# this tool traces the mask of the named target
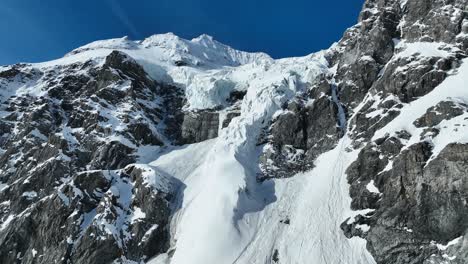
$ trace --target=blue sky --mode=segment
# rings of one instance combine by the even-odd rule
[[[142,39],[152,34],[172,32],[182,37],[190,39],[204,33],[211,35],[217,40],[238,49],[249,51],[263,51],[276,58],[305,55],[315,51],[329,47],[331,43],[340,39],[345,29],[355,23],[364,0],[336,0],[332,1],[314,0],[240,0],[233,1],[217,0],[89,0],[0,0],[0,64],[10,64],[20,62],[35,62],[48,60],[60,57],[70,50],[95,40],[127,36],[133,39]]]

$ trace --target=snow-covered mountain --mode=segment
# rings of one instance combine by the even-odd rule
[[[468,263],[468,227],[468,16],[466,0],[366,0],[358,24],[346,31],[342,39],[330,48],[307,56],[275,60],[263,53],[242,52],[220,43],[206,35],[188,41],[171,34],[155,35],[139,42],[125,38],[97,41],[74,50],[57,60],[33,64],[27,63],[0,67],[0,263],[135,263],[170,264],[325,263],[337,264]]]

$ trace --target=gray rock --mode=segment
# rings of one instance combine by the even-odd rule
[[[410,102],[430,92],[448,76],[446,72],[451,68],[438,68],[434,66],[438,64],[450,65],[457,59],[453,57],[445,58],[436,58],[438,57],[428,58],[411,57],[409,58],[403,58],[390,62],[386,67],[386,69],[381,78],[375,83],[373,88],[377,91],[382,91],[386,94],[390,93],[396,95],[404,103]],[[418,65],[418,67],[410,66],[408,65]]]
[[[266,144],[263,153],[260,158],[260,165],[261,173],[257,176],[257,180],[262,181],[269,178],[285,178],[290,177],[299,172],[311,169],[314,161],[317,156],[334,147],[343,134],[338,125],[338,112],[336,104],[332,102],[331,97],[320,93],[319,98],[315,99],[312,105],[306,107],[299,101],[293,101],[288,105],[283,114],[278,116],[260,139],[258,144]],[[329,90],[332,88],[328,85]]]
[[[378,263],[427,263],[433,254],[441,254],[431,241],[443,244],[458,237],[465,232],[468,226],[465,224],[468,217],[468,209],[465,199],[468,188],[466,174],[468,167],[466,156],[468,149],[468,144],[449,144],[436,158],[429,161],[429,157],[432,155],[430,146],[426,143],[417,143],[394,158],[392,169],[382,172],[383,164],[373,170],[366,170],[363,166],[377,163],[370,158],[378,153],[385,156],[385,148],[379,148],[382,152],[374,150],[361,152],[360,157],[348,170],[348,179],[352,185],[371,178],[381,193],[379,200],[372,203],[366,203],[366,198],[359,192],[350,192],[354,204],[360,204],[355,209],[373,208],[377,210],[370,216],[362,217],[358,219],[357,223],[370,225],[370,229],[365,236],[368,241],[368,247]],[[349,236],[362,235],[353,231],[353,224],[345,224],[341,225]]]
[[[91,159],[90,168],[94,169],[107,170],[111,170],[125,167],[127,165],[135,162],[135,158],[133,155],[133,149],[117,141],[112,142],[101,145],[94,154]]]
[[[0,87],[16,82],[20,85],[42,81],[45,96],[21,95],[6,98],[0,106],[3,116],[0,121],[0,182],[8,185],[0,194],[0,223],[11,220],[0,232],[0,263],[122,263],[127,260],[142,262],[165,251],[171,256],[169,224],[175,205],[174,197],[183,184],[154,169],[131,164],[141,159],[137,148],[144,145],[189,144],[217,137],[219,128],[226,128],[237,114],[246,91],[233,91],[221,108],[184,112],[183,107],[186,103],[183,87],[156,82],[150,78],[141,65],[121,51],[112,51],[101,65],[91,60],[39,70],[25,64],[3,67],[0,72]],[[468,215],[467,200],[468,144],[449,143],[440,153],[434,153],[431,144],[442,130],[439,126],[443,121],[465,114],[467,106],[450,98],[430,108],[416,120],[408,120],[421,130],[420,141],[408,147],[408,141],[418,140],[405,129],[372,141],[376,131],[396,118],[404,106],[426,95],[457,70],[468,49],[468,29],[466,0],[417,0],[404,2],[397,0],[367,0],[359,17],[359,24],[347,30],[339,43],[325,53],[328,63],[337,71],[313,83],[307,83],[303,92],[285,104],[282,112],[273,120],[265,120],[263,132],[257,143],[264,149],[259,158],[258,181],[290,177],[299,172],[313,168],[315,159],[324,152],[334,148],[341,137],[348,132],[351,148],[360,149],[358,157],[346,170],[352,210],[373,209],[369,213],[345,220],[341,226],[347,237],[359,236],[366,239],[369,251],[379,264],[419,263],[423,264],[448,262],[447,256],[458,256],[449,263],[468,263]],[[397,57],[399,41],[445,43],[444,48],[452,55],[428,57],[417,55]],[[444,244],[462,235],[461,241],[445,250],[438,249],[436,243]],[[154,173],[161,185],[150,185],[145,179],[147,173]],[[284,261],[276,249],[272,249],[270,260],[277,263]],[[338,123],[340,111],[346,118],[347,127]],[[174,62],[179,67],[187,66],[186,61]],[[220,109],[228,114],[220,121]],[[131,220],[136,213],[141,217],[136,220]],[[289,219],[280,222],[288,226]],[[367,188],[372,182],[376,188]]]
[[[172,213],[173,197],[179,183],[165,176],[155,175],[173,187],[149,186],[143,179],[142,172],[128,167],[125,171],[121,171],[125,166],[135,162],[137,158],[136,147],[143,145],[162,145],[161,135],[165,133],[157,129],[159,123],[171,120],[170,111],[181,109],[179,90],[175,89],[175,97],[169,93],[173,86],[161,85],[151,80],[141,66],[122,52],[112,52],[106,59],[104,65],[97,65],[91,61],[56,67],[43,73],[22,65],[2,75],[0,82],[31,82],[41,77],[48,94],[42,97],[24,95],[8,98],[0,107],[9,117],[0,121],[1,134],[0,139],[0,182],[8,185],[0,194],[0,222],[4,223],[9,218],[13,220],[0,233],[0,263],[110,263],[127,260],[142,261],[167,250],[169,239],[168,224]],[[130,219],[135,210],[141,210],[145,217],[133,223]],[[121,104],[128,106],[125,111],[114,115],[109,114]],[[109,234],[106,224],[115,228],[115,233]],[[111,140],[114,136],[122,137],[122,142]],[[129,85],[122,89],[114,88],[124,84]],[[116,122],[126,129],[117,129]]]
[[[425,114],[412,123],[417,127],[433,127],[437,125],[444,120],[449,120],[457,116],[459,116],[467,112],[468,105],[462,104],[458,104],[454,102],[450,101],[443,101],[434,106],[429,108]]]
[[[219,113],[207,110],[209,111],[185,112],[184,114],[183,121],[181,125],[180,138],[178,141],[179,144],[187,144],[199,142],[218,137],[219,123]]]
[[[148,125],[142,122],[138,122],[140,123],[133,123],[128,126],[128,131],[133,137],[136,142],[145,145],[163,145],[162,141],[154,133],[148,126]]]
[[[238,112],[228,112],[222,122],[222,128],[225,128],[231,123],[232,119],[238,116],[240,116],[240,113]]]

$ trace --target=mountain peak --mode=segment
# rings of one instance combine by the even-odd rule
[[[193,42],[202,43],[220,43],[216,41],[213,36],[205,34],[201,34],[201,35],[197,37],[192,39],[191,41]]]
[[[118,50],[126,52],[130,51],[141,54],[150,52],[151,58],[157,60],[158,62],[163,61],[176,63],[182,65],[198,67],[213,68],[224,66],[237,66],[254,62],[269,60],[273,59],[266,54],[259,52],[247,52],[238,50],[217,41],[211,36],[203,34],[196,38],[189,40],[180,37],[171,32],[163,34],[156,34],[139,41],[131,40],[126,37],[95,41],[76,49],[65,55],[65,57],[90,51],[96,51],[95,53],[101,55],[99,51],[114,50]]]

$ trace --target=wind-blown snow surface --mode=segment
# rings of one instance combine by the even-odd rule
[[[321,156],[317,162],[317,167],[307,173],[299,174],[289,179],[266,182],[259,186],[254,187],[252,181],[250,187],[248,177],[253,177],[236,159],[236,153],[230,152],[229,143],[225,145],[219,140],[196,144],[197,151],[205,151],[210,149],[203,164],[194,166],[189,162],[178,165],[174,175],[185,177],[177,171],[187,172],[187,168],[198,168],[185,179],[188,188],[184,193],[183,209],[175,217],[173,225],[176,229],[177,248],[171,263],[270,263],[273,253],[277,248],[280,257],[287,263],[375,263],[365,248],[365,241],[354,238],[350,240],[345,238],[339,226],[344,219],[352,214],[349,207],[348,187],[344,173],[345,168],[357,157],[358,150],[350,153],[343,150],[349,139],[343,138],[335,149]],[[186,148],[169,154],[174,164],[189,152]],[[166,256],[160,256],[149,263],[165,263]],[[248,187],[256,188],[250,192],[259,195],[253,197],[245,192]],[[167,164],[168,160],[163,158],[163,162],[155,161],[152,165]],[[284,220],[290,220],[290,225],[283,224]]]

